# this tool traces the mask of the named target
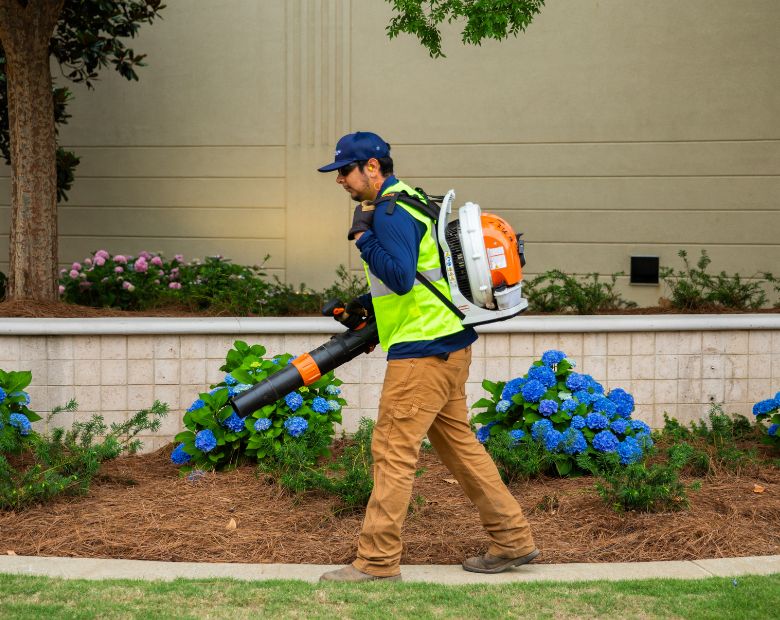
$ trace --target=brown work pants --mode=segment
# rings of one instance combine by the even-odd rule
[[[379,576],[397,575],[400,571],[401,530],[408,508],[421,442],[426,434],[439,457],[456,479],[467,496],[476,507],[491,542],[487,551],[495,556],[514,558],[530,553],[535,547],[528,523],[519,505],[503,483],[493,461],[471,431],[467,417],[465,389],[471,358],[471,347],[450,354],[449,360],[433,357],[393,360],[388,362],[372,444],[374,485],[359,540],[357,558],[352,564],[360,571]]]

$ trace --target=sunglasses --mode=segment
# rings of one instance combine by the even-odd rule
[[[338,168],[338,174],[343,177],[348,176],[354,169],[358,167],[359,164],[364,162],[356,161]]]

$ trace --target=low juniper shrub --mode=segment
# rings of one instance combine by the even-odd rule
[[[681,510],[689,506],[688,490],[699,490],[700,484],[695,482],[687,487],[680,479],[680,473],[688,463],[694,451],[690,444],[683,442],[670,447],[665,460],[649,464],[645,462],[623,463],[616,453],[605,453],[597,455],[583,454],[578,456],[578,465],[591,473],[597,478],[596,489],[602,500],[617,512],[631,511],[654,512]]]
[[[580,454],[615,453],[623,465],[641,461],[646,450],[653,446],[650,428],[643,421],[630,418],[634,408],[634,399],[627,391],[617,388],[606,394],[603,386],[590,376],[573,371],[575,364],[561,351],[551,350],[543,353],[542,358],[534,362],[525,375],[506,382],[483,381],[483,386],[490,394],[490,398],[482,398],[471,406],[475,409],[485,409],[471,419],[482,426],[476,431],[477,438],[491,450],[490,442],[496,437],[508,434],[511,438],[511,445],[518,451],[526,450],[524,444],[536,442],[542,446],[547,454],[537,460],[542,470],[554,469],[560,476],[581,473],[576,457]],[[503,439],[494,450],[495,455],[507,454],[507,442]],[[502,465],[507,474],[518,466]],[[536,467],[528,465],[529,473]]]
[[[298,441],[312,433],[329,437],[327,443],[314,442],[312,449],[312,458],[329,453],[327,447],[334,436],[334,424],[341,422],[341,409],[347,403],[340,395],[340,382],[331,371],[309,386],[293,391],[277,402],[267,405],[245,417],[239,417],[228,404],[228,399],[283,369],[292,361],[293,356],[286,353],[269,359],[264,357],[267,349],[257,344],[251,346],[242,341],[235,341],[234,348],[227,352],[226,363],[219,369],[227,373],[223,380],[198,396],[184,415],[184,424],[187,430],[176,435],[177,446],[170,457],[183,474],[195,469],[219,469],[235,466],[242,462],[277,458],[284,443]]]
[[[768,444],[780,450],[780,390],[774,397],[757,402],[753,407],[753,413],[757,421],[765,431],[766,434],[763,439],[764,443]],[[768,422],[768,426],[763,425]]]
[[[259,464],[259,470],[277,482],[284,488],[294,493],[300,493],[314,490],[336,496],[340,501],[339,512],[356,510],[366,506],[373,489],[371,444],[374,422],[366,418],[361,418],[357,432],[350,438],[345,440],[344,449],[336,459],[328,463],[324,463],[314,457],[317,448],[323,445],[327,446],[331,438],[323,433],[312,434],[297,442],[284,442],[274,459],[266,459]]]
[[[42,419],[39,415],[29,408],[29,396],[25,390],[31,380],[31,372],[0,372],[0,482],[0,509],[18,509],[48,500],[62,494],[81,494],[86,493],[102,462],[113,459],[124,453],[134,453],[142,445],[137,435],[143,431],[154,432],[159,429],[161,419],[167,414],[167,406],[156,401],[150,409],[138,412],[125,422],[106,425],[102,416],[96,415],[84,422],[75,421],[69,428],[54,426],[48,435],[33,429],[31,423]],[[65,405],[54,408],[46,419],[47,425],[60,413],[77,411],[77,403],[72,400]]]

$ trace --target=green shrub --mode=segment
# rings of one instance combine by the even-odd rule
[[[758,462],[758,452],[755,446],[763,433],[761,425],[752,425],[749,419],[737,414],[726,414],[721,404],[711,404],[707,420],[694,421],[687,428],[674,419],[664,414],[664,426],[657,437],[659,444],[670,445],[683,441],[691,444],[693,451],[689,460],[688,469],[697,474],[707,474],[714,473],[721,469],[737,472]]]
[[[209,392],[201,393],[184,415],[184,424],[187,430],[177,435],[175,440],[182,443],[172,453],[172,461],[181,466],[182,473],[197,469],[210,469],[232,467],[248,460],[276,459],[283,444],[290,441],[295,442],[308,433],[321,433],[332,439],[334,432],[334,423],[341,422],[341,409],[347,402],[339,396],[341,383],[331,371],[309,386],[300,388],[279,401],[268,405],[244,418],[240,418],[228,404],[229,397],[246,389],[285,368],[293,356],[285,354],[265,360],[265,348],[257,344],[250,346],[242,341],[235,341],[234,348],[227,352],[226,362],[220,369],[227,373],[223,381],[213,386]],[[319,447],[313,457],[327,453],[327,447]]]
[[[568,459],[568,456],[550,453],[541,441],[533,441],[517,442],[507,433],[499,433],[486,442],[485,447],[495,463],[504,482],[510,483],[535,477],[545,472],[553,470],[557,459]]]
[[[584,454],[578,458],[579,466],[589,471],[597,478],[596,489],[602,500],[617,512],[631,511],[658,512],[684,509],[689,506],[688,490],[698,490],[699,485],[695,483],[687,487],[679,478],[681,470],[687,465],[694,449],[688,444],[684,442],[670,447],[667,456],[667,461],[649,465],[645,462],[631,464],[624,466],[616,454],[604,454],[596,456]]]
[[[622,463],[627,464],[643,459],[645,450],[652,446],[650,428],[643,421],[630,419],[634,408],[634,398],[624,390],[617,388],[605,395],[603,387],[589,375],[573,371],[574,363],[561,351],[551,350],[543,353],[540,359],[534,362],[525,375],[505,382],[482,381],[490,396],[473,403],[472,408],[485,409],[473,417],[472,422],[483,425],[476,431],[477,438],[499,460],[499,466],[506,476],[524,476],[553,468],[562,476],[579,473],[576,456],[583,453],[617,452]],[[490,443],[503,435],[508,435],[509,439],[501,438],[494,449]],[[520,463],[523,458],[530,459],[528,463]],[[540,447],[525,444],[539,443]]]
[[[341,503],[341,510],[349,511],[365,507],[373,489],[371,446],[374,421],[363,417],[359,423],[359,429],[345,444],[342,452],[333,462],[326,464],[317,464],[314,455],[317,448],[331,439],[323,433],[310,437],[306,437],[298,442],[285,442],[277,453],[275,459],[261,462],[259,466],[260,471],[276,480],[281,486],[294,493],[316,490],[337,496]]]
[[[557,269],[553,269],[535,277],[524,284],[524,293],[528,300],[530,310],[539,312],[591,314],[636,307],[636,303],[624,299],[615,289],[617,278],[622,272],[612,274],[610,282],[601,281],[599,274],[595,273],[580,277],[568,275]]]
[[[667,267],[661,267],[660,276],[670,291],[670,302],[675,308],[688,311],[707,309],[732,310],[742,311],[759,309],[768,301],[762,285],[762,280],[754,277],[744,281],[739,274],[727,275],[724,270],[714,276],[706,272],[711,260],[705,249],[701,251],[701,255],[695,267],[690,266],[686,250],[680,250],[677,255],[683,259],[684,269],[676,271]],[[767,277],[771,279],[771,274],[763,274]]]
[[[29,372],[0,372],[0,387],[4,397],[0,406],[0,509],[16,509],[51,499],[61,494],[81,494],[86,493],[102,462],[113,459],[123,453],[133,453],[142,445],[136,436],[143,431],[155,431],[159,429],[161,418],[167,414],[167,406],[156,401],[150,409],[139,411],[126,422],[106,425],[102,416],[96,415],[86,422],[74,422],[69,430],[57,426],[47,435],[34,431],[30,423],[42,419],[28,407],[29,397],[24,390],[32,379]],[[47,422],[64,411],[73,413],[78,407],[72,399],[67,405],[54,408],[48,417]]]

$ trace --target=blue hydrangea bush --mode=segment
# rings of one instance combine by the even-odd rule
[[[32,432],[32,423],[42,419],[39,415],[29,408],[30,402],[30,397],[26,390],[32,379],[31,371],[7,372],[0,370],[0,453],[7,452],[18,452],[30,437]]]
[[[576,464],[579,455],[590,456],[607,453],[616,453],[622,465],[640,462],[653,444],[651,430],[645,422],[630,418],[634,408],[634,398],[620,387],[606,393],[602,385],[589,375],[574,371],[575,362],[567,358],[563,351],[549,350],[533,363],[525,375],[503,382],[483,381],[483,386],[491,398],[483,398],[472,405],[472,409],[484,409],[472,418],[473,423],[481,425],[476,431],[477,438],[483,445],[500,436],[504,444],[508,435],[511,444],[521,451],[531,443],[539,444],[559,474],[563,476],[584,471]]]
[[[194,469],[219,469],[235,466],[242,462],[272,460],[277,456],[284,442],[305,440],[309,435],[328,436],[332,441],[335,431],[334,424],[341,422],[341,410],[347,403],[340,395],[341,382],[331,371],[309,386],[291,392],[278,402],[270,404],[243,418],[234,412],[228,403],[229,397],[244,391],[290,364],[294,356],[287,353],[266,359],[266,349],[259,344],[251,345],[237,340],[227,354],[226,363],[219,369],[226,372],[224,379],[206,392],[200,394],[184,414],[184,424],[187,429],[176,436],[178,444],[171,454],[171,459],[184,474]],[[312,456],[327,456],[327,449],[316,443],[320,454]]]
[[[763,400],[756,403],[753,407],[753,412],[758,423],[769,422],[769,426],[765,427],[766,431],[765,443],[772,445],[777,448],[780,448],[780,391],[778,391],[773,398]]]

